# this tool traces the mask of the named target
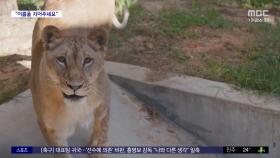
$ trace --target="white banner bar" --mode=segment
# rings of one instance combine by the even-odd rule
[[[12,11],[11,13],[11,17],[16,18],[62,18],[62,13],[61,11],[51,10],[40,11],[36,10],[37,11],[33,10],[34,11],[30,10],[22,10],[20,11]]]

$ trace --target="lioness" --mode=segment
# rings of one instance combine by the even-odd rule
[[[76,125],[80,124],[85,127],[92,127],[92,135],[87,145],[94,146],[104,145],[106,141],[107,135],[109,112],[109,99],[108,80],[103,67],[105,54],[108,42],[108,33],[114,20],[115,4],[115,0],[46,0],[43,10],[62,10],[63,18],[48,18],[38,19],[33,30],[32,47],[32,53],[31,76],[30,82],[33,101],[38,120],[39,126],[48,144],[54,146],[67,146],[67,138],[71,136],[75,130]],[[71,155],[60,155],[58,156],[71,158]]]
[[[54,26],[47,26],[43,29],[42,36],[42,47],[37,47],[38,50],[42,51],[42,57],[33,60],[37,66],[32,68],[31,84],[31,88],[34,106],[36,111],[39,125],[42,132],[49,145],[56,146],[67,146],[67,138],[73,134],[77,125],[84,127],[92,127],[92,134],[88,145],[93,146],[97,146],[104,145],[106,141],[107,135],[109,112],[109,99],[108,80],[104,70],[104,61],[103,57],[107,47],[108,39],[107,31],[103,28],[94,28],[88,32],[88,36],[71,36],[71,34],[61,31]],[[72,157],[69,155],[58,155],[65,157]]]

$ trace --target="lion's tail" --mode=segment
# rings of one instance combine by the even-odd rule
[[[121,29],[125,28],[128,22],[129,16],[130,15],[128,10],[127,8],[124,12],[124,17],[122,23],[120,23],[116,15],[114,15],[113,20],[113,24],[117,29]]]

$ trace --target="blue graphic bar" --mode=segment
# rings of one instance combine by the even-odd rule
[[[12,154],[225,154],[244,153],[267,154],[269,147],[256,147],[258,146],[250,147],[238,147],[234,146],[222,147],[199,147],[177,146],[117,146],[95,147],[76,147],[72,146],[66,147],[54,147],[48,146],[42,147],[20,146],[14,146],[10,148]]]
[[[29,146],[15,146],[11,147],[11,153],[16,154],[32,154],[33,152],[33,147]]]

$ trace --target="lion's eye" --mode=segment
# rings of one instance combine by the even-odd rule
[[[59,63],[65,64],[66,62],[66,58],[62,56],[56,58]]]
[[[92,58],[88,57],[85,58],[83,63],[86,64],[88,64],[92,62],[94,60]]]

